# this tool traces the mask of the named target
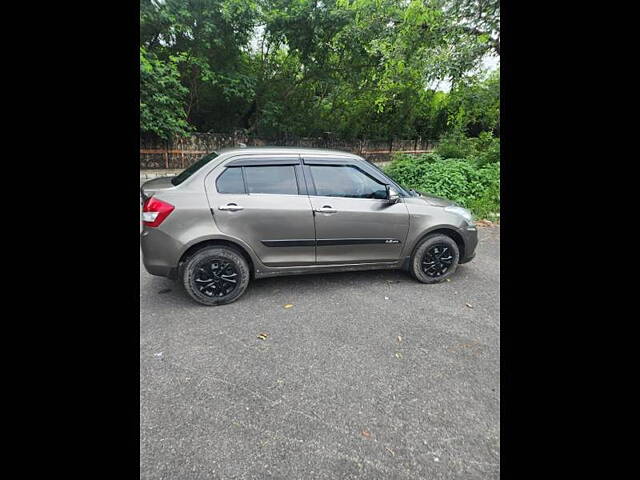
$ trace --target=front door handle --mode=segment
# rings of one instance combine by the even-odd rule
[[[234,203],[228,203],[227,205],[221,206],[218,207],[219,210],[236,211],[243,210],[244,207],[238,205]]]
[[[319,209],[315,209],[314,211],[320,213],[335,213],[338,211],[332,207],[333,206],[325,205],[323,207]]]

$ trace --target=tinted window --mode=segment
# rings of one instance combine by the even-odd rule
[[[234,194],[245,194],[245,189],[242,174],[242,170],[239,166],[234,168],[227,168],[218,178],[216,184],[217,190],[219,193]]]
[[[376,170],[384,177],[388,179],[388,183],[394,187],[399,193],[401,197],[413,196],[409,191],[409,190],[405,188],[396,182],[380,169],[376,164],[369,162],[367,166]]]
[[[386,186],[378,182],[361,171],[351,166],[327,166],[311,165],[310,167],[316,189],[316,194],[320,196],[348,197],[355,198],[386,198]]]
[[[245,174],[249,193],[287,194],[298,195],[298,190],[295,172],[293,165],[284,165],[280,166],[250,166],[244,167]]]
[[[171,180],[172,184],[176,186],[182,183],[201,168],[211,161],[219,156],[217,153],[213,152],[204,156],[200,159]]]

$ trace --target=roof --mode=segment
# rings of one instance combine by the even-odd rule
[[[248,154],[252,155],[263,154],[267,154],[271,155],[276,154],[282,154],[333,155],[337,155],[348,156],[354,158],[362,158],[357,155],[350,152],[344,151],[324,149],[314,148],[292,147],[286,147],[271,146],[267,147],[246,147],[240,148],[236,147],[230,148],[225,148],[217,151],[220,155],[227,154]]]

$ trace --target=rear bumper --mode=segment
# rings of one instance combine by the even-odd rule
[[[146,271],[150,274],[156,276],[166,277],[172,279],[177,279],[177,267],[169,267],[162,265],[150,265],[143,262]]]
[[[159,229],[145,227],[140,235],[140,239],[143,264],[147,272],[152,275],[172,278],[176,278],[177,270],[177,265],[182,246],[179,242]]]

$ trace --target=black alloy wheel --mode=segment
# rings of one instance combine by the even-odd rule
[[[440,233],[436,233],[427,236],[418,243],[411,257],[410,265],[409,269],[414,278],[421,282],[430,284],[443,282],[451,276],[456,271],[460,257],[460,248],[453,238],[447,235]]]
[[[239,298],[245,291],[248,285],[251,274],[247,259],[238,249],[226,246],[213,245],[199,250],[185,259],[181,267],[183,284],[188,294],[195,300],[202,304],[210,306],[229,304]]]
[[[194,278],[195,288],[201,293],[209,297],[224,297],[232,293],[237,288],[239,277],[238,271],[232,263],[223,259],[214,259],[208,258],[196,265]]]
[[[426,275],[432,278],[436,278],[445,274],[454,263],[455,258],[453,253],[449,246],[443,243],[439,243],[429,247],[423,256],[421,268]]]

